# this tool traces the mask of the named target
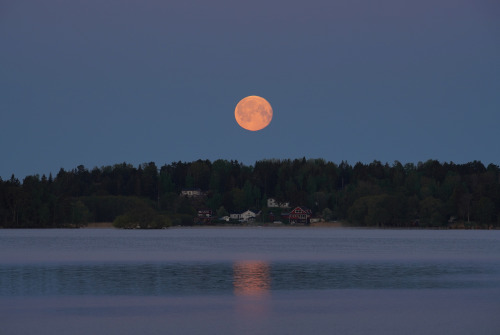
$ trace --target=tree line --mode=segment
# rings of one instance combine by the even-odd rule
[[[158,167],[153,161],[136,166],[125,163],[88,169],[81,165],[70,171],[60,170],[55,176],[35,175],[25,177],[22,182],[13,175],[9,180],[0,180],[0,227],[15,228],[83,226],[89,222],[113,222],[120,227],[162,228],[172,225],[192,225],[199,209],[210,209],[218,216],[241,212],[247,209],[262,210],[261,221],[268,221],[270,209],[266,207],[268,198],[311,209],[314,216],[328,221],[337,220],[358,226],[406,227],[455,227],[488,228],[500,226],[500,168],[492,163],[485,167],[480,161],[458,164],[429,160],[425,162],[403,164],[397,161],[391,164],[374,161],[368,164],[358,163],[351,165],[343,161],[339,164],[319,159],[273,159],[257,161],[253,166],[230,160],[199,160],[192,162],[175,162]],[[201,189],[205,195],[198,198],[181,197],[181,191],[186,188]]]

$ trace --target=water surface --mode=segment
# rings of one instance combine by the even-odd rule
[[[497,313],[500,309],[500,231],[377,230],[373,229],[293,228],[187,228],[155,231],[100,229],[64,230],[0,230],[0,320],[3,334],[66,334],[70,328],[72,334],[133,334],[137,333],[166,334],[302,334],[306,333],[325,334],[443,334],[497,334],[500,328]]]

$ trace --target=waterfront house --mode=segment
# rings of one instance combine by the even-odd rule
[[[288,218],[290,223],[292,223],[309,224],[312,216],[312,211],[309,209],[305,207],[297,206],[299,207],[296,207],[289,213]]]
[[[255,212],[251,210],[247,210],[241,213],[236,213],[230,214],[230,218],[233,220],[238,220],[238,221],[243,223],[250,222],[254,221],[256,217],[260,215],[260,210],[259,212]]]

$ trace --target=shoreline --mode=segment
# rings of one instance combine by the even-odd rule
[[[237,227],[294,227],[336,227],[334,228],[349,227],[340,222],[322,222],[312,223],[308,225],[304,225],[298,224],[294,225],[286,224],[280,223],[282,224],[273,223],[269,222],[269,223],[236,224],[223,224],[203,225],[181,226],[173,226],[168,228],[186,227],[207,228],[213,227],[215,228],[228,227],[232,228]],[[81,229],[121,229],[114,227],[112,222],[92,222],[80,228]]]
[[[172,226],[164,229],[200,228],[249,228],[253,227],[258,228],[350,228],[354,229],[358,228],[373,229],[387,229],[410,230],[500,230],[496,227],[466,227],[463,225],[459,225],[444,227],[399,227],[377,226],[358,226],[347,224],[341,221],[333,221],[331,222],[316,222],[308,225],[296,224],[295,225],[279,223],[274,223],[270,222],[266,223],[238,224],[239,223],[231,224],[196,225],[188,226]],[[78,229],[122,229],[114,227],[112,222],[92,222]]]

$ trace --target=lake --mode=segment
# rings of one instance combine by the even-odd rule
[[[175,228],[163,230],[126,230],[108,229],[0,230],[0,334],[328,334],[499,334],[500,325],[500,231],[351,229],[343,228],[211,228]]]

